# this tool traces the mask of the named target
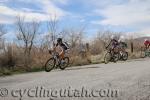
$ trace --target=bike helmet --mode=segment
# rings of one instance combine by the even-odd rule
[[[113,40],[117,40],[117,37],[114,35],[112,35],[111,38]]]
[[[149,40],[147,39],[143,40],[146,42]]]
[[[57,41],[58,43],[62,42],[62,38],[58,38]]]
[[[125,40],[124,36],[120,36],[119,41],[120,42],[125,42]]]
[[[114,35],[113,36],[112,34],[111,39],[114,39]]]

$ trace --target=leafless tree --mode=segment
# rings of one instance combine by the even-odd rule
[[[2,36],[7,33],[7,31],[6,26],[5,26],[1,24],[0,25],[0,49],[4,49],[4,38],[3,40]]]
[[[43,36],[43,33],[41,37],[41,34],[39,38],[35,38],[37,39],[37,44],[34,44],[37,46],[34,46],[33,50],[34,56],[36,59],[37,61],[38,59],[38,64],[43,67],[45,63],[45,60],[49,58],[50,54],[49,56],[48,52],[49,54],[48,50],[50,49],[49,46],[49,42],[47,40],[49,39],[47,38],[48,36],[44,34]]]
[[[63,35],[65,40],[69,42],[71,46],[71,48],[75,48],[77,45],[81,45],[83,42],[84,32],[85,34],[84,30],[85,32],[85,27],[81,27],[77,29],[74,28],[66,29],[62,32],[62,36]]]
[[[111,39],[110,39],[113,34],[119,41],[119,39],[122,34],[121,32],[112,32],[108,30],[106,31],[99,31],[97,34],[96,39],[100,42],[101,42],[104,47],[109,43]]]
[[[5,45],[3,37],[3,35],[7,33],[6,26],[5,26],[2,24],[0,24],[0,68],[4,68],[1,66],[3,63],[2,59],[3,57],[2,53],[4,53],[5,49]]]
[[[78,32],[77,32],[74,30],[72,28],[68,34],[69,40],[71,44],[71,46],[72,48],[76,46],[78,39],[79,41],[79,36]]]
[[[18,40],[22,41],[22,42],[24,45],[24,49],[25,61],[25,65],[28,67],[31,52],[34,42],[36,34],[37,34],[39,33],[40,25],[38,22],[33,21],[29,23],[25,22],[25,18],[21,17],[17,17],[17,19],[16,24],[18,32],[17,36]]]
[[[49,44],[53,42],[54,44],[54,40],[55,41],[57,37],[58,27],[58,22],[59,22],[56,15],[52,16],[51,16],[49,21],[47,22],[47,26],[49,34],[48,37],[49,35],[48,39],[49,37],[49,41],[50,43]]]
[[[94,52],[98,52],[99,54],[99,51],[102,52],[110,40],[110,38],[112,34],[112,32],[108,31],[98,31],[95,38],[93,42],[94,42],[93,45],[95,48]],[[96,49],[97,49],[97,50],[96,51]]]

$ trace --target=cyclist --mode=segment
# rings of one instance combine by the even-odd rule
[[[118,52],[118,49],[119,43],[116,36],[112,35],[111,37],[111,41],[110,42],[106,48],[109,48],[107,47],[112,46],[110,48],[112,52],[113,55],[114,53]]]
[[[150,40],[146,39],[145,38],[144,45],[147,50],[150,48]]]
[[[62,38],[58,38],[57,40],[57,44],[56,44],[54,49],[59,53],[59,57],[61,61],[62,59],[62,63],[65,55],[66,50],[70,49],[69,48],[66,42],[64,43],[63,44]]]
[[[124,36],[120,36],[119,41],[118,39],[119,45],[119,47],[120,55],[123,56],[123,53],[127,52],[125,50],[127,47],[127,42],[126,44]]]
[[[126,44],[124,36],[120,36],[120,38],[118,42],[119,42],[119,46],[122,52],[123,51],[127,48],[127,42]]]

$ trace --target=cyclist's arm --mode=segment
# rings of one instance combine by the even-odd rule
[[[150,48],[150,44],[149,43],[148,48]]]
[[[110,43],[106,46],[106,49],[111,45],[112,41],[111,39]]]
[[[58,46],[58,44],[54,44],[53,46],[53,50],[56,51],[56,49]]]

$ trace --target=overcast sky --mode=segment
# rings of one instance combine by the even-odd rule
[[[13,25],[15,19],[18,15],[26,17],[26,21],[29,22],[36,19],[37,21],[41,21],[43,23],[51,19],[48,17],[50,16],[52,17],[56,15],[58,20],[61,24],[59,25],[63,28],[64,27],[72,26],[70,27],[79,27],[83,25],[87,26],[86,30],[89,37],[93,35],[96,31],[101,30],[107,30],[121,32],[130,33],[135,32],[138,34],[144,34],[149,35],[150,33],[150,0],[0,0],[0,23],[5,24],[9,26]],[[8,35],[8,36],[12,35],[12,38],[14,33],[10,28]]]

